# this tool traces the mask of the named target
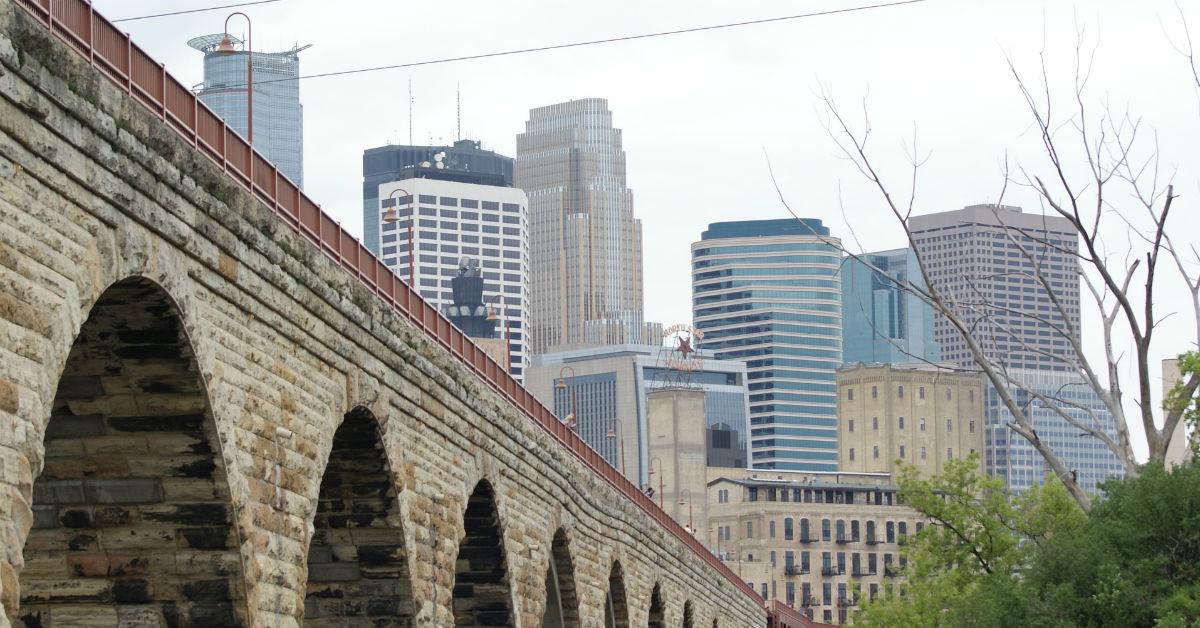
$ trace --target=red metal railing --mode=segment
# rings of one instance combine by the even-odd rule
[[[464,335],[381,262],[365,246],[344,229],[198,99],[195,95],[93,8],[88,0],[15,0],[21,6],[188,141],[311,242],[474,371],[486,383],[540,425],[587,465],[761,606],[762,600],[758,594],[572,431],[471,340]]]
[[[799,611],[776,599],[766,605],[768,616],[768,628],[817,628],[829,625],[818,623],[810,619]]]

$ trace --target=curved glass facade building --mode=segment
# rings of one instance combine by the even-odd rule
[[[195,89],[197,97],[243,138],[247,136],[247,99],[246,95],[247,55],[252,55],[253,71],[254,136],[252,145],[298,186],[303,187],[303,113],[299,97],[299,54],[306,46],[274,53],[239,51],[220,53],[215,50],[222,38],[220,34],[197,37],[187,43],[204,53],[204,82]],[[234,37],[233,44],[242,43]]]
[[[818,219],[784,219],[712,223],[692,247],[693,324],[705,333],[704,345],[717,359],[742,361],[746,364],[751,426],[751,466],[757,468],[836,472],[838,456],[836,371],[842,361],[842,316],[839,242]]]

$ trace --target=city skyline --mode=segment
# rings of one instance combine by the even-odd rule
[[[1052,74],[1069,84],[1076,19],[1103,32],[1091,81],[1094,92],[1129,105],[1157,127],[1194,126],[1194,108],[1188,99],[1150,98],[1166,86],[1181,87],[1183,63],[1163,35],[1163,25],[1179,21],[1176,4],[1167,0],[1134,4],[1107,0],[1090,4],[1088,13],[1045,2],[995,3],[963,2],[933,10],[933,3],[912,7],[607,47],[442,66],[435,71],[413,70],[304,82],[308,143],[323,149],[306,155],[307,190],[352,231],[360,234],[357,160],[363,148],[407,137],[408,77],[415,84],[415,143],[449,143],[455,136],[455,84],[462,84],[462,127],[488,147],[511,154],[522,115],[533,105],[596,93],[609,97],[629,132],[630,176],[642,207],[659,209],[642,216],[657,242],[647,250],[646,317],[658,320],[687,320],[686,263],[680,259],[704,222],[732,218],[730,207],[753,207],[770,216],[785,217],[762,157],[765,146],[785,195],[844,235],[849,221],[862,251],[903,245],[899,231],[876,195],[838,156],[813,108],[816,86],[827,83],[851,111],[869,90],[876,145],[886,174],[902,184],[908,167],[903,146],[918,124],[921,147],[934,153],[922,169],[918,212],[999,200],[1005,163],[1035,162],[1037,140],[1027,134],[1027,115],[1005,60],[1008,54],[1024,73],[1034,73],[1046,33],[1058,34],[1045,47]],[[508,10],[479,6],[479,24],[451,41],[414,28],[403,49],[372,33],[404,15],[401,9],[383,6],[366,31],[334,28],[351,17],[325,13],[313,2],[294,0],[244,9],[255,19],[255,49],[286,49],[304,33],[320,34],[305,57],[306,72],[318,72],[358,65],[354,56],[368,54],[383,59],[449,56],[456,50],[482,51],[488,47],[469,38]],[[622,22],[620,8],[573,21],[573,7],[528,6],[540,19],[514,22],[495,44],[518,46],[547,40],[542,24],[557,23],[563,40],[669,27],[680,21],[678,6],[639,7],[640,25]],[[187,85],[201,80],[195,52],[180,44],[191,32],[219,32],[222,15],[200,14],[124,23],[142,45]],[[778,13],[776,5],[750,2],[736,6],[689,6],[690,22],[706,24]],[[1190,168],[1195,159],[1183,142],[1186,132],[1161,136],[1164,161]],[[155,2],[100,0],[96,9],[121,17],[159,12]],[[452,7],[435,7],[421,17],[422,24],[448,19]],[[1029,191],[1009,188],[1005,201],[1031,206]],[[346,94],[355,94],[358,110],[351,120],[340,115]],[[703,148],[719,137],[728,159],[715,159]],[[730,176],[747,184],[711,187],[703,182]],[[1167,321],[1163,335],[1183,333],[1179,317]],[[675,79],[669,92],[651,88],[667,73]],[[1144,452],[1141,428],[1133,425],[1134,447]],[[725,88],[711,91],[712,75],[720,75]],[[1196,6],[1178,7],[1194,23]],[[847,51],[842,55],[815,54],[827,48]],[[795,75],[795,81],[774,81],[780,73]],[[1141,71],[1149,66],[1166,68],[1166,74]],[[814,10],[834,7],[831,1],[815,3]],[[899,21],[907,25],[903,35],[893,27]],[[1096,321],[1085,318],[1085,333]]]
[[[18,627],[71,623],[485,625],[826,628],[836,625],[1026,625],[1047,617],[1071,624],[1181,625],[1198,620],[1194,503],[1200,492],[1200,233],[1190,227],[1192,175],[1170,157],[1188,130],[1170,125],[1166,149],[1141,117],[1119,117],[1086,49],[1099,38],[1074,9],[1075,85],[1062,93],[1046,56],[1072,47],[1048,30],[1050,0],[1004,2],[911,0],[852,6],[812,0],[793,15],[714,17],[703,2],[664,25],[654,6],[626,21],[633,34],[603,38],[610,17],[636,5],[514,6],[460,9],[453,58],[420,62],[429,10],[376,37],[394,5],[368,2],[300,30],[337,42],[347,12],[360,19],[360,42],[419,60],[299,76],[297,53],[311,46],[249,45],[262,4],[314,19],[312,0],[265,0],[110,19],[90,0],[0,0],[0,104],[0,208],[13,219],[0,233],[6,268],[0,311],[0,404],[0,622]],[[338,140],[309,143],[325,159],[371,124],[374,100],[400,111],[384,72],[400,67],[501,65],[526,60],[489,91],[488,120],[507,120],[509,103],[535,97],[511,158],[463,132],[459,101],[452,141],[365,143],[351,206],[328,212],[303,177],[301,79],[369,75],[369,94],[339,78]],[[795,140],[796,118],[780,115],[778,97],[800,82],[746,63],[718,43],[739,41],[768,67],[818,42],[805,71],[850,63],[874,46],[872,26],[918,40],[877,61],[932,113],[951,102],[980,102],[959,112],[985,133],[962,137],[952,160],[972,176],[923,178],[932,158],[916,133],[902,141],[900,179],[886,150],[889,124],[906,101],[885,99],[882,124],[864,99],[861,119],[822,82],[807,97],[857,184],[832,176],[814,142]],[[1026,84],[1010,50],[1007,65],[1025,100],[1025,128],[1006,143],[997,198],[945,201],[979,190],[978,146],[1013,130],[972,87],[987,71],[961,79],[945,67],[975,68],[950,19],[973,15],[992,29],[1042,3],[1041,74]],[[204,84],[182,83],[123,24],[184,14],[195,29],[209,12],[243,7],[246,32],[203,35],[186,43],[205,54]],[[660,160],[632,168],[601,51],[658,47],[626,68],[614,94],[676,117],[653,128]],[[760,143],[775,206],[753,193],[739,121],[804,155],[775,161]],[[1152,45],[1183,29],[1186,81],[1190,123],[1200,125],[1200,75],[1184,9],[1178,6]],[[665,221],[643,231],[626,166],[673,190],[638,211]],[[691,288],[676,325],[646,322],[646,292],[662,299]],[[265,104],[235,82],[262,59]],[[529,23],[560,44],[515,49]],[[557,77],[541,60],[574,56],[571,74]],[[945,64],[895,67],[916,49]],[[361,64],[353,40],[325,58]],[[708,89],[677,103],[698,68]],[[946,31],[911,32],[903,27],[921,15]],[[814,31],[783,42],[745,32]],[[713,52],[743,71],[724,81]],[[587,94],[541,98],[554,90],[586,85]],[[340,217],[359,214],[366,243]],[[475,41],[510,51],[470,55]],[[1008,155],[1041,149],[1035,164]],[[342,173],[316,168],[322,186]],[[851,38],[835,25],[863,21]]]

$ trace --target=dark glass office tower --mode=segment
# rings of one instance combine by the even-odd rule
[[[494,186],[511,187],[513,183],[513,159],[481,148],[479,142],[471,140],[458,140],[451,146],[423,146],[389,145],[365,150],[363,154],[363,243],[378,256],[380,251],[380,218],[378,190],[380,184],[414,178],[424,178]]]

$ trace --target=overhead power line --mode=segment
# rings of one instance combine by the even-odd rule
[[[234,8],[262,4],[277,2],[282,0],[257,0],[255,1],[202,8],[139,16],[110,20],[114,23],[148,19],[172,16],[210,11],[229,8]]]
[[[255,85],[268,83],[347,75],[473,60],[589,46],[724,29],[841,14],[908,5],[918,4],[929,0],[899,0],[891,2],[881,3],[799,14],[704,26],[583,41],[454,57],[397,64],[359,68],[303,75],[293,78],[286,78],[256,81]]]

